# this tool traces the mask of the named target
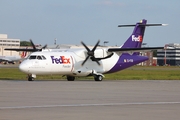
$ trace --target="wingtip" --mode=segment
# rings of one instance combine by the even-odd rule
[[[162,24],[162,26],[167,26],[169,24]]]

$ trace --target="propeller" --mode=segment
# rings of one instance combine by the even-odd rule
[[[30,41],[30,42],[32,46],[34,51],[38,51],[38,48],[37,50],[32,40],[31,38]]]
[[[30,41],[30,42],[33,48],[34,53],[36,51],[42,51],[42,49],[45,49],[47,46],[47,44],[42,47],[43,48],[38,49],[37,49],[32,40],[31,38]]]
[[[94,53],[96,49],[100,42],[100,40],[98,40],[98,41],[92,50],[89,49],[86,45],[86,44],[81,41],[81,44],[85,47],[87,51],[87,55],[88,55],[84,61],[83,61],[82,65],[86,64],[85,63],[89,58],[93,61],[95,61],[99,66],[100,64],[98,60],[98,59],[95,58]]]
[[[99,65],[100,65],[99,61],[103,59],[106,59],[111,57],[114,53],[112,53],[108,55],[105,57],[99,58],[95,58],[94,53],[97,47],[98,45],[99,47],[100,40],[98,40],[98,41],[92,50],[89,49],[86,45],[86,44],[81,41],[81,44],[85,47],[87,51],[87,55],[88,55],[84,61],[83,61],[81,65],[83,66],[85,63],[89,58],[93,61],[94,61]]]

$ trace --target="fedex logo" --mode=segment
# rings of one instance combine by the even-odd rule
[[[51,56],[52,62],[54,64],[70,64],[70,58],[66,58],[65,56],[61,56],[58,58],[53,57],[55,56]]]
[[[138,42],[142,42],[142,36],[140,34],[137,38],[135,35],[132,35],[132,41]]]

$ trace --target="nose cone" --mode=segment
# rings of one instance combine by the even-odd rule
[[[19,65],[19,69],[23,72],[28,73],[29,69],[28,64],[27,66],[26,61],[24,61]]]

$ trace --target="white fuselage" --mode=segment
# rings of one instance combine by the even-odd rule
[[[108,71],[115,65],[119,58],[120,57],[116,54],[115,54],[110,58],[98,61],[100,62],[100,65],[99,66],[96,62],[89,59],[87,61],[83,66],[81,65],[87,55],[85,50],[79,49],[75,50],[71,49],[69,50],[64,50],[56,52],[35,52],[31,54],[28,58],[21,63],[19,67],[21,71],[22,71],[29,74],[37,74],[35,75],[42,74],[58,74],[76,76],[86,76],[95,71],[99,73],[104,73]],[[107,56],[107,52],[106,49],[100,48],[95,51],[95,57],[97,58],[101,58]],[[37,59],[39,55],[41,59]]]

